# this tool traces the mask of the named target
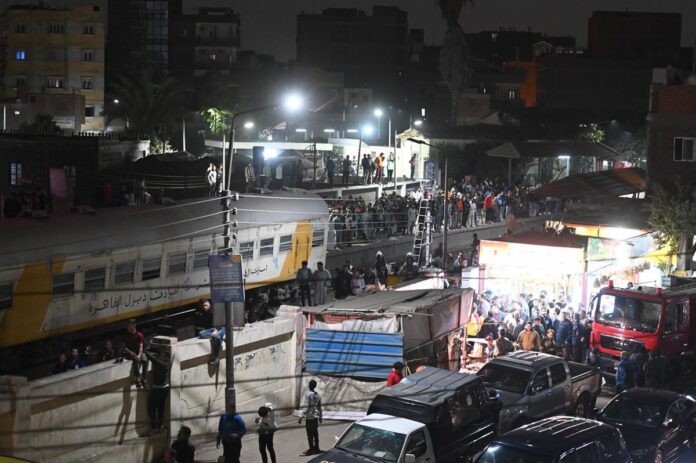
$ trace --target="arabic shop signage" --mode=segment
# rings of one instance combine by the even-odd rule
[[[210,256],[208,261],[210,274],[211,297],[212,303],[223,302],[244,302],[244,287],[241,255],[225,255],[221,256]]]

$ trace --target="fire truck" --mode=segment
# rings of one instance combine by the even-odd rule
[[[632,352],[636,345],[641,345],[648,351],[659,348],[663,355],[672,361],[674,371],[686,376],[696,371],[696,279],[671,278],[669,288],[638,286],[627,288],[616,288],[611,280],[592,300],[591,307],[594,318],[591,339],[591,347],[599,350],[602,374],[608,379],[615,377],[615,367],[619,363],[621,352]]]

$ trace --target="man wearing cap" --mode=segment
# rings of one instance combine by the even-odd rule
[[[414,278],[417,276],[418,270],[413,260],[412,252],[408,252],[406,256],[406,260],[399,272],[399,276],[404,276],[407,281]]]

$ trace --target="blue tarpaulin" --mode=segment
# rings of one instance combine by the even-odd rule
[[[308,329],[306,339],[306,372],[313,374],[335,375],[385,379],[390,373],[393,363],[403,359],[403,333],[383,333],[351,332],[315,329]]]

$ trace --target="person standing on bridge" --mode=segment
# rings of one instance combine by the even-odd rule
[[[391,153],[388,158],[386,163],[387,171],[387,183],[391,182],[394,176],[395,164],[395,157],[393,153]]]
[[[416,158],[416,153],[413,153],[411,159],[409,160],[410,168],[410,180],[414,180],[415,176],[416,166],[417,163]]]
[[[371,183],[371,160],[368,154],[366,152],[361,161],[361,165],[363,172],[363,184]]]
[[[327,157],[326,164],[326,171],[329,183],[330,188],[333,189],[334,187],[335,168],[336,168],[335,162],[331,157]]]
[[[343,176],[342,181],[342,186],[346,188],[349,184],[349,180],[351,163],[350,159],[348,155],[346,155],[344,161],[343,159],[342,168],[342,172]]]
[[[314,306],[325,304],[326,302],[327,288],[332,277],[330,272],[326,269],[324,267],[322,262],[317,262],[317,269],[314,273]]]
[[[313,280],[313,275],[311,269],[308,268],[308,261],[302,261],[302,266],[298,271],[296,275],[296,282],[299,287],[300,296],[301,300],[301,307],[305,307],[305,298],[308,306],[312,306],[311,295],[311,284]]]

